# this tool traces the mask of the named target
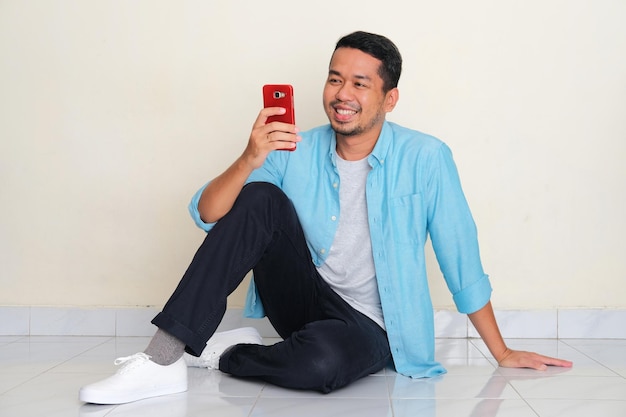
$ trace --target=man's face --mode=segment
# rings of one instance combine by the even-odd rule
[[[394,100],[389,101],[389,93],[383,93],[383,81],[378,72],[381,61],[357,49],[349,48],[339,48],[334,53],[330,63],[328,78],[326,82],[323,94],[323,104],[331,125],[339,137],[352,137],[369,133],[378,135],[387,112],[392,110],[395,104]]]

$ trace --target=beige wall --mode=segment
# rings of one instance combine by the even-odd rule
[[[326,122],[321,107],[321,90],[334,41],[357,28],[385,34],[397,43],[405,58],[399,106],[388,119],[436,135],[451,145],[479,228],[484,265],[495,286],[494,302],[498,308],[626,307],[626,242],[626,4],[623,0],[429,1],[296,2],[292,1],[69,1],[1,0],[0,5],[0,305],[105,306],[163,305],[204,235],[190,221],[185,208],[190,196],[202,183],[220,173],[242,150],[261,104],[261,85],[272,82],[289,82],[295,86],[298,124],[303,130]],[[432,260],[433,302],[440,308],[452,305]],[[242,292],[231,298],[231,305],[242,305]]]

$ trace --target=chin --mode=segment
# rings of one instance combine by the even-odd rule
[[[349,129],[345,128],[343,129],[332,126],[332,127],[335,132],[336,133],[346,137],[356,136],[360,134],[361,132],[360,130],[356,129]]]
[[[354,135],[354,132],[351,130],[343,129],[334,125],[331,124],[331,126],[334,132],[343,136],[350,136]]]
[[[340,134],[344,136],[353,136],[358,134],[359,133],[359,129],[351,126],[339,123],[335,121],[331,121],[331,128],[336,132],[334,133]]]

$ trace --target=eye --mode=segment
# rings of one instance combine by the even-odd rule
[[[341,81],[339,79],[335,78],[329,78],[328,81],[329,84],[333,85],[337,85],[341,83]]]

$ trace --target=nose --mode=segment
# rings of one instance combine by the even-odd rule
[[[340,86],[335,95],[336,99],[343,102],[347,102],[352,100],[353,96],[353,94],[350,85],[347,83],[345,83]]]

